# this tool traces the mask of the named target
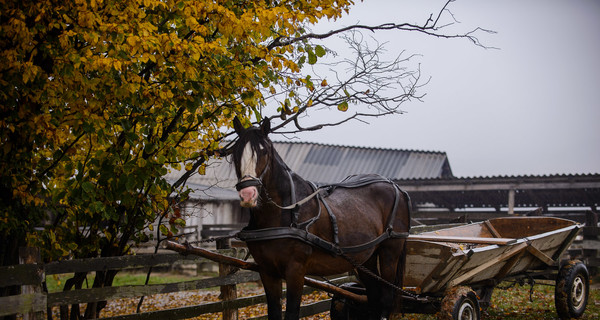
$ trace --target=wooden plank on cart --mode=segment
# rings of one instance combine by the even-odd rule
[[[496,264],[504,261],[509,259],[513,256],[519,253],[527,248],[528,244],[524,242],[511,247],[505,252],[497,257],[486,262],[477,267],[454,279],[449,283],[449,287],[453,287],[460,284],[488,268]]]
[[[518,240],[517,239],[507,238],[499,238],[477,237],[448,236],[440,235],[421,235],[410,235],[407,239],[412,240],[430,241],[439,242],[464,243],[479,244],[487,244],[506,245],[514,243]]]

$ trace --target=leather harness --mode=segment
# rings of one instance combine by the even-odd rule
[[[270,200],[268,200],[282,210],[290,210],[292,221],[290,227],[279,227],[250,230],[244,229],[237,234],[237,238],[245,242],[281,239],[295,239],[337,255],[360,252],[371,248],[390,238],[407,238],[409,233],[393,231],[393,224],[399,204],[401,192],[407,202],[409,216],[410,214],[410,200],[407,192],[401,190],[397,184],[390,180],[378,175],[358,175],[350,176],[340,183],[321,186],[317,188],[312,182],[311,185],[314,192],[300,201],[296,201],[295,187],[291,171],[287,170],[291,185],[291,206],[281,206]],[[340,247],[339,242],[337,221],[325,199],[334,192],[335,188],[357,188],[380,182],[389,183],[394,187],[395,195],[394,205],[386,223],[386,230],[376,238],[361,245]],[[321,214],[321,205],[316,216],[298,225],[299,207],[315,197],[326,209],[332,224],[333,242],[328,241],[308,231],[309,227],[318,220]],[[262,178],[266,168],[259,178],[248,176],[242,177],[236,186],[237,191],[249,186],[262,186]]]

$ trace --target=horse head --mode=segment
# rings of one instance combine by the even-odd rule
[[[270,130],[270,122],[268,118],[264,119],[259,127],[244,128],[237,116],[233,122],[238,138],[233,147],[233,152],[232,156],[238,180],[236,187],[238,191],[242,207],[254,207],[258,206],[259,192],[259,188],[262,187],[263,179],[268,172],[273,155],[273,147],[272,143],[268,137]]]

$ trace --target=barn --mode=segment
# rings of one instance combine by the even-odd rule
[[[350,175],[364,173],[375,173],[394,180],[411,180],[452,178],[453,176],[447,155],[443,152],[342,146],[299,142],[274,142],[275,149],[291,169],[306,179],[318,184],[326,184],[338,182]],[[195,174],[188,179],[186,186],[191,189],[190,200],[186,202],[182,209],[188,225],[186,232],[193,232],[195,228],[200,231],[202,226],[244,223],[249,219],[242,211],[239,205],[239,199],[234,187],[237,181],[230,159],[216,159],[209,162],[205,175]],[[172,171],[166,176],[169,181],[176,181],[183,172]]]
[[[413,217],[419,223],[431,224],[451,221],[461,217],[470,221],[481,221],[498,215],[531,214],[549,214],[568,217],[581,222],[585,219],[585,211],[597,211],[600,204],[600,174],[581,174],[534,176],[475,177],[461,178],[453,175],[446,152],[373,148],[284,141],[274,143],[276,150],[291,169],[307,180],[320,184],[337,183],[351,174],[376,173],[393,180],[410,194],[414,206]],[[248,221],[249,217],[245,216],[239,205],[239,199],[234,187],[237,181],[233,167],[229,159],[217,159],[209,162],[205,175],[194,175],[188,179],[186,186],[192,190],[190,198],[182,208],[188,224],[187,232],[198,235],[203,227],[219,225],[242,224]],[[183,172],[172,171],[168,174],[167,179],[173,181],[179,178]]]

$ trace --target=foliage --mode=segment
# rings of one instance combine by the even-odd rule
[[[325,51],[306,42],[282,41],[303,35],[305,26],[324,18],[337,18],[352,4],[351,0],[225,1],[187,0],[141,0],[137,1],[95,0],[5,1],[0,2],[0,226],[3,242],[16,239],[14,246],[22,245],[26,236],[30,245],[41,246],[45,260],[121,255],[128,251],[130,243],[148,241],[147,233],[139,232],[158,219],[169,224],[158,227],[161,236],[172,236],[184,222],[179,215],[177,205],[187,194],[178,185],[171,185],[163,177],[170,168],[202,173],[204,161],[215,153],[234,115],[248,123],[251,117],[260,118],[265,102],[263,91],[268,93],[273,83],[286,82],[289,74],[299,73],[304,62],[314,63]],[[104,277],[96,277],[94,286],[111,285],[115,273],[107,272]],[[67,281],[65,289],[80,285],[86,275],[75,275],[72,282]],[[43,222],[46,228],[35,230]]]
[[[31,1],[1,0],[0,9],[0,241],[10,245],[0,248],[0,264],[10,264],[16,247],[25,243],[41,247],[46,260],[127,254],[130,244],[148,241],[150,236],[140,230],[150,228],[160,237],[173,236],[184,223],[177,206],[188,195],[182,184],[193,173],[203,173],[206,159],[223,154],[219,143],[227,133],[235,115],[247,124],[268,114],[280,115],[284,122],[277,129],[293,121],[299,130],[313,130],[321,127],[301,128],[297,116],[318,105],[347,112],[352,104],[372,104],[380,107],[373,115],[394,113],[400,103],[415,96],[419,74],[398,68],[405,58],[382,64],[376,50],[366,50],[366,55],[348,63],[353,70],[346,79],[334,77],[337,83],[305,73],[303,67],[313,65],[328,53],[327,49],[312,42],[352,29],[346,28],[321,35],[309,33],[307,27],[322,19],[337,19],[351,7],[353,0],[282,0],[278,1],[218,0],[53,0]],[[407,24],[386,24],[376,27],[356,27],[371,30],[392,29],[416,31],[436,36],[438,17],[418,26]],[[110,286],[116,273],[107,270],[96,275],[93,286]],[[407,79],[390,98],[384,98],[381,91],[399,79]],[[187,173],[172,184],[163,178],[169,169],[182,169]],[[66,290],[79,285],[86,279],[86,274],[77,274],[64,285]],[[278,101],[274,111],[264,112],[270,99]],[[360,41],[349,37],[357,52],[361,51]],[[463,36],[474,40],[471,32]],[[158,229],[152,226],[158,218]],[[348,118],[364,115],[357,113]]]
[[[127,251],[127,240],[144,241],[146,236],[137,232],[162,215],[168,215],[174,225],[182,224],[173,207],[177,204],[167,200],[173,189],[162,177],[169,167],[202,170],[202,162],[216,151],[225,129],[236,115],[248,122],[251,116],[259,115],[265,99],[260,88],[270,88],[272,83],[284,80],[284,72],[297,73],[306,59],[311,63],[324,51],[306,44],[299,46],[273,44],[275,38],[299,36],[303,31],[303,25],[324,18],[337,18],[352,1],[197,1],[193,0],[93,1],[46,1],[36,2],[3,1],[0,10],[0,96],[2,101],[0,123],[2,146],[0,151],[2,199],[0,217],[0,233],[32,229],[48,212],[50,227],[43,232],[31,233],[30,242],[44,245],[46,258],[55,259],[70,255],[81,257],[121,254]],[[167,234],[176,230],[160,229]]]

